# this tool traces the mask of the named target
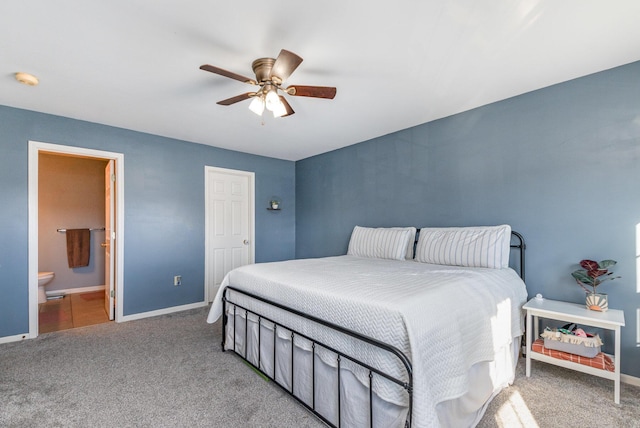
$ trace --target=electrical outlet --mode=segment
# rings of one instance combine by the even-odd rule
[[[182,279],[181,275],[177,275],[175,276],[174,277],[174,286],[180,286],[182,281]]]

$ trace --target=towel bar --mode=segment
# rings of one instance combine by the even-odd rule
[[[106,230],[105,227],[101,227],[103,228],[91,228],[88,230],[93,231],[104,231]],[[68,230],[66,229],[57,229],[57,232],[64,233]]]

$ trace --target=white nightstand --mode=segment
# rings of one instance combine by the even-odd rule
[[[620,404],[620,327],[625,325],[624,312],[620,310],[610,309],[604,313],[590,310],[583,305],[546,299],[540,299],[533,298],[522,307],[527,311],[526,322],[526,377],[530,376],[532,359],[541,361],[612,380],[614,381],[614,403]],[[614,353],[612,357],[615,365],[615,371],[611,372],[569,361],[562,360],[531,351],[532,341],[532,333],[535,338],[539,338],[539,317],[597,327],[615,331]]]

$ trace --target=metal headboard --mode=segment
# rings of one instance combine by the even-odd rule
[[[511,248],[515,248],[519,250],[520,258],[520,276],[523,281],[525,280],[525,255],[526,245],[523,236],[519,233],[515,231],[512,231],[512,236],[516,237],[519,243],[510,245]]]

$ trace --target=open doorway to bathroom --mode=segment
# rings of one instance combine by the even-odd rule
[[[122,270],[123,166],[124,160],[122,154],[29,141],[29,312],[30,338],[42,333],[112,321],[119,321],[122,316]]]
[[[38,319],[39,333],[44,333],[102,323],[111,321],[105,309],[105,202],[105,169],[109,163],[108,159],[91,158],[39,151],[38,160],[38,264],[39,278]],[[41,280],[43,271],[50,279],[45,283]]]

